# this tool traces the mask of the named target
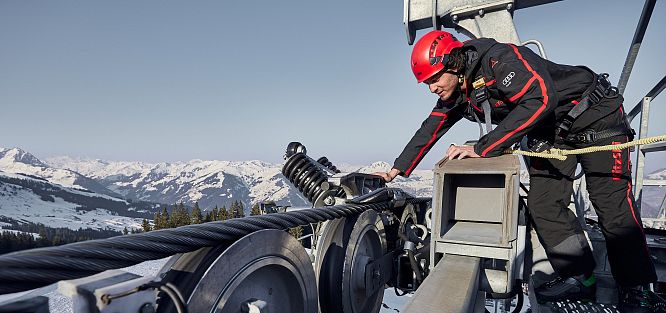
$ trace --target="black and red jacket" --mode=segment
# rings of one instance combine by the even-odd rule
[[[490,97],[492,123],[496,125],[492,131],[480,138],[475,147],[475,152],[483,157],[499,156],[505,150],[526,136],[554,141],[556,124],[581,99],[584,92],[593,86],[597,74],[585,67],[556,64],[544,59],[528,48],[509,44],[498,43],[493,39],[481,38],[468,41],[463,45],[467,55],[467,62],[465,76],[467,84],[466,90],[473,90],[471,83],[482,77],[485,81]],[[460,93],[448,101],[438,100],[435,107],[395,161],[394,168],[400,170],[402,176],[409,176],[423,158],[437,141],[461,118],[476,121],[475,115],[480,121],[484,121],[484,110],[467,95]],[[571,134],[587,128],[591,124],[620,109],[622,99],[606,106],[596,106],[589,109],[577,119],[571,129]],[[595,123],[595,128],[600,126]]]

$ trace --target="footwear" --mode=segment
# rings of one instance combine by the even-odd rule
[[[582,275],[564,278],[559,277],[536,288],[535,289],[536,300],[541,304],[548,302],[555,302],[563,300],[573,300],[593,301],[596,297],[596,279],[593,274],[587,278]]]
[[[648,287],[639,285],[640,286],[628,287],[620,287],[620,300],[618,306],[619,313],[640,313],[663,312],[666,308],[666,301],[656,294],[650,291]]]

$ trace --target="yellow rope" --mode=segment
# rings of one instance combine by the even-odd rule
[[[586,148],[568,150],[553,148],[540,153],[520,150],[516,150],[508,149],[504,154],[512,154],[533,157],[548,158],[562,160],[562,161],[566,159],[568,155],[574,155],[605,151],[620,150],[629,148],[633,146],[649,144],[664,141],[666,141],[666,135],[662,135],[660,136],[648,137],[621,144],[614,145],[594,146]]]

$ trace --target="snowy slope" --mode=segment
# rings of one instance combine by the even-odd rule
[[[0,216],[8,217],[19,221],[23,220],[35,223],[41,223],[50,227],[63,227],[74,229],[85,228],[122,230],[126,228],[140,228],[142,217],[152,217],[151,204],[141,203],[129,203],[124,200],[88,191],[52,184],[45,180],[21,174],[7,173],[0,171]],[[143,214],[142,210],[148,212]]]
[[[51,183],[65,187],[88,190],[94,192],[117,197],[118,195],[112,192],[94,180],[69,169],[54,168],[41,161],[31,154],[19,148],[12,148],[10,149],[0,148],[0,170],[7,173],[23,174],[35,177],[41,178]]]

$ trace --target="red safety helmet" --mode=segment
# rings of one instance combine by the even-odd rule
[[[412,70],[416,78],[419,83],[423,82],[442,70],[448,61],[448,56],[453,49],[461,47],[463,43],[459,41],[449,33],[444,31],[435,30],[426,34],[418,40],[414,46],[411,56],[411,64]]]

